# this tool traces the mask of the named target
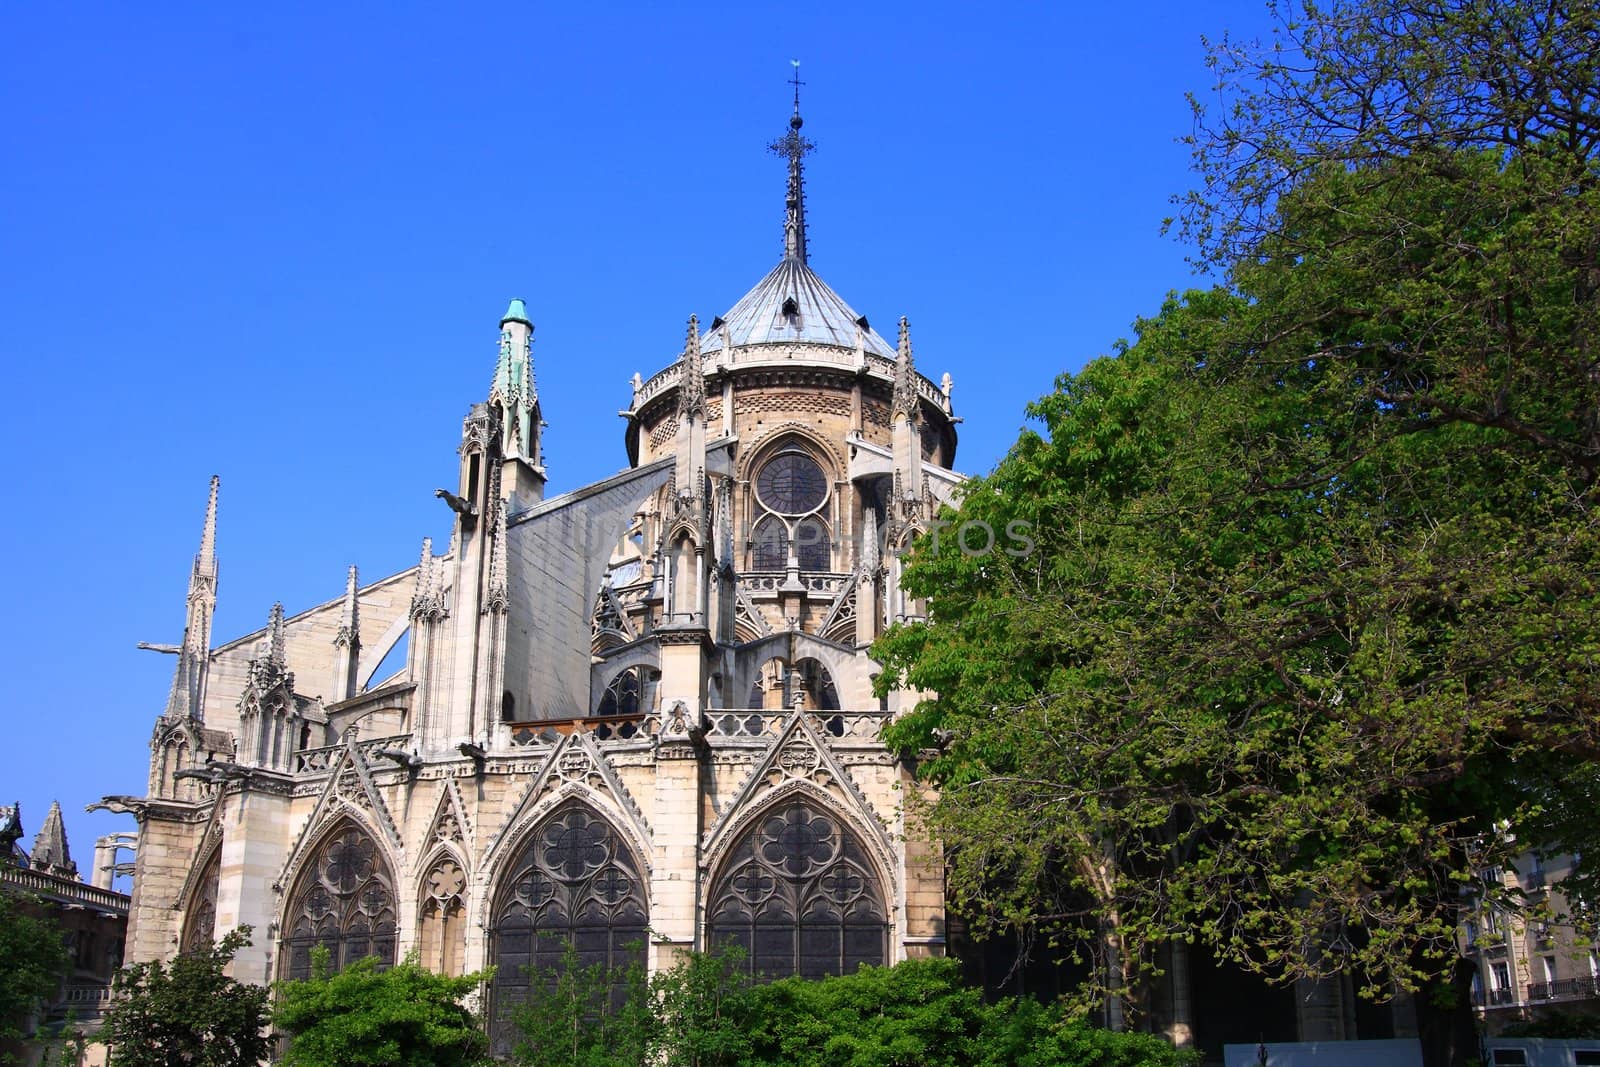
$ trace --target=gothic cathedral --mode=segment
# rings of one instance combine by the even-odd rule
[[[152,736],[147,796],[106,798],[139,819],[128,958],[161,959],[244,923],[255,941],[235,962],[236,976],[258,982],[307,975],[312,947],[325,946],[336,964],[373,954],[388,962],[414,949],[427,967],[455,973],[497,965],[487,1009],[496,1021],[527,992],[529,966],[552,965],[570,942],[584,962],[668,964],[682,951],[735,942],[758,972],[817,976],[944,951],[943,868],[934,849],[906,825],[902,799],[913,779],[878,736],[912,694],[874,695],[869,645],[886,624],[921,610],[899,592],[898,554],[958,484],[949,376],[939,386],[917,373],[905,319],[893,346],[810,268],[807,257],[799,105],[776,147],[789,163],[784,256],[772,271],[709,325],[690,318],[680,358],[646,380],[635,376],[626,427],[627,471],[561,495],[546,496],[529,309],[514,299],[502,318],[492,386],[463,422],[457,490],[438,492],[453,512],[453,532],[443,553],[424,538],[417,566],[363,586],[352,566],[343,594],[293,617],[273,606],[266,629],[220,644],[211,637],[217,578],[217,480],[213,480],[171,692]]]

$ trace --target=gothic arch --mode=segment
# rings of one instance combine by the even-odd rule
[[[852,973],[862,964],[883,965],[889,962],[894,893],[883,864],[870,845],[874,835],[865,834],[825,795],[798,782],[774,791],[728,831],[714,867],[704,907],[704,924],[708,946],[740,945],[752,973],[775,978],[796,974],[809,978]]]
[[[773,658],[782,659],[786,664],[812,658],[825,669],[837,689],[842,707],[849,709],[858,692],[858,659],[855,650],[815,635],[802,632],[784,632],[763,636],[738,648],[735,659],[735,672],[729,691],[743,699],[757,681],[762,668]]]
[[[581,966],[601,965],[612,969],[645,961],[649,911],[648,871],[622,827],[586,799],[565,795],[514,841],[491,894],[487,928],[489,962],[498,968],[491,988],[491,1032],[496,1049],[504,1051],[510,1042],[510,1011],[527,999],[541,972],[557,971],[570,944]]]
[[[467,918],[470,893],[470,863],[454,846],[440,843],[418,867],[421,873],[416,886],[418,955],[422,965],[438,974],[461,975],[464,969]]]
[[[658,640],[653,637],[645,637],[597,654],[602,662],[591,664],[591,709],[597,707],[607,687],[626,670],[635,667],[658,673],[660,668],[660,649]]]
[[[393,866],[378,836],[362,822],[346,812],[335,819],[297,859],[297,869],[279,924],[279,952],[281,977],[293,979],[309,976],[311,949],[319,944],[329,949],[332,967],[339,968],[371,954],[385,964],[394,963],[398,912]]]
[[[830,489],[843,479],[848,465],[834,443],[817,434],[813,428],[799,422],[790,421],[775,425],[755,439],[739,458],[737,466],[737,479],[747,487],[760,466],[789,447],[797,447],[809,452],[824,468],[830,480]]]
[[[855,805],[846,802],[815,783],[803,778],[791,778],[770,788],[757,781],[747,780],[733,799],[728,814],[711,825],[703,837],[702,865],[705,870],[715,872],[723,868],[732,849],[756,821],[776,806],[797,797],[824,809],[861,839],[873,864],[875,873],[886,890],[891,901],[898,899],[897,866],[888,832],[877,815],[852,784],[848,788],[855,796]],[[764,764],[770,765],[770,756],[754,769],[751,777],[763,776]],[[784,738],[768,752],[781,758]],[[824,768],[831,761],[825,757],[818,760]]]
[[[221,843],[218,839],[211,846],[202,862],[197,865],[198,876],[184,904],[184,918],[179,950],[186,954],[204,950],[215,940],[216,905],[220,882],[220,865]]]

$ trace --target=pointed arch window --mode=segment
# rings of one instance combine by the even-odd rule
[[[643,668],[635,666],[621,672],[607,685],[595,713],[600,717],[638,714],[641,706],[645,676]]]
[[[709,895],[708,937],[712,945],[737,944],[744,949],[751,972],[772,978],[799,975],[809,978],[852,973],[862,964],[881,965],[886,962],[889,926],[886,897],[857,835],[814,803],[801,799],[783,803],[759,819],[736,844]]]
[[[216,847],[207,861],[197,882],[187,911],[181,943],[181,952],[191,954],[208,948],[215,939],[215,926],[217,899],[220,881],[220,847]]]
[[[592,808],[575,801],[562,806],[531,833],[509,865],[507,877],[497,891],[490,934],[490,957],[495,966],[491,1034],[496,1052],[506,1052],[516,1037],[510,1013],[528,998],[539,979],[536,972],[556,973],[569,944],[574,948],[579,965],[619,969],[633,963],[644,966],[649,902],[639,863],[618,832]]]
[[[420,955],[422,964],[438,974],[457,975],[462,974],[465,942],[464,901],[466,882],[465,872],[453,856],[445,855],[436,861],[423,881],[422,889]]]
[[[396,913],[393,878],[373,838],[354,823],[346,822],[323,840],[302,872],[290,901],[281,952],[285,978],[301,980],[310,976],[311,950],[320,944],[328,949],[332,966],[338,970],[366,956],[376,956],[382,965],[392,965],[395,959]]]

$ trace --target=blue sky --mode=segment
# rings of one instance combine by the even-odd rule
[[[620,470],[627,381],[675,358],[687,316],[722,313],[780,257],[784,172],[763,146],[786,129],[790,57],[802,59],[804,129],[820,146],[807,171],[812,266],[884,334],[909,315],[921,371],[954,375],[962,470],[986,472],[1017,436],[1025,403],[1110,346],[1172,289],[1194,284],[1181,245],[1159,233],[1170,195],[1188,188],[1186,91],[1207,89],[1200,35],[1263,33],[1266,10],[1257,4],[925,4],[521,5],[14,5],[0,43],[0,345],[7,385],[0,441],[12,550],[0,639],[7,693],[0,802],[21,801],[30,842],[52,798],[62,800],[76,857],[86,871],[94,838],[133,821],[81,810],[104,793],[143,793],[149,732],[164,703],[173,661],[133,646],[180,639],[184,588],[211,473],[221,474],[219,642],[262,626],[275,599],[293,613],[340,594],[349,562],[369,581],[413,564],[423,535],[447,536],[448,513],[431,491],[453,483],[461,416],[488,391],[501,310],[516,295],[530,307],[553,493]]]

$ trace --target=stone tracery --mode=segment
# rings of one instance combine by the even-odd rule
[[[861,964],[880,965],[886,961],[888,916],[881,887],[859,838],[835,817],[804,798],[783,802],[756,822],[733,849],[709,897],[707,936],[712,945],[736,944],[745,951],[752,972],[774,978],[795,974],[813,978],[854,972]]]
[[[498,969],[493,984],[495,1041],[502,1049],[508,1038],[510,1009],[526,1000],[539,972],[554,972],[571,944],[579,965],[618,968],[631,963],[644,964],[648,916],[647,891],[637,862],[619,832],[591,807],[571,800],[541,822],[523,843],[499,889],[491,924],[491,959]]]
[[[374,839],[353,822],[346,821],[324,839],[304,868],[286,914],[282,944],[284,976],[291,979],[307,978],[311,970],[311,950],[319,945],[328,949],[332,966],[338,969],[367,956],[376,956],[383,965],[395,962],[396,914],[393,878]]]

